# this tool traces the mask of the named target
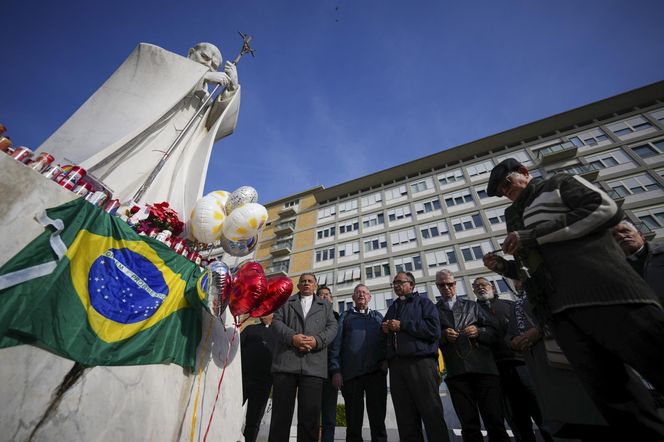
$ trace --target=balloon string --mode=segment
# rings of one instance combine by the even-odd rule
[[[230,352],[239,328],[241,324],[236,321],[233,330],[233,335],[228,348],[224,364],[221,375],[219,380],[216,394],[212,409],[206,430],[204,434],[203,441],[206,442],[207,436],[208,435],[215,411],[217,402],[220,394],[221,385],[224,378],[225,372],[228,365],[228,361],[230,356]]]
[[[203,366],[203,357],[207,352],[207,347],[209,339],[215,321],[210,321],[199,357],[199,366],[196,395],[194,403],[194,407],[192,416],[192,420],[190,436],[190,442],[193,442],[194,438],[197,416],[197,409],[200,392],[202,374]]]

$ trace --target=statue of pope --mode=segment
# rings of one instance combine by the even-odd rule
[[[208,86],[220,84],[224,89],[197,118],[166,162],[154,181],[141,198],[141,202],[151,203],[166,201],[185,219],[202,193],[213,143],[234,131],[239,110],[240,90],[235,63],[226,62],[223,73],[217,71],[223,60],[219,49],[210,43],[200,43],[191,48],[186,58],[149,44],[141,43],[117,70],[65,123],[39,147],[61,159],[66,159],[80,165],[107,185],[122,202],[130,200],[144,182],[209,94]]]

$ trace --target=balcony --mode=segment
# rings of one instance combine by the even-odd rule
[[[633,224],[637,229],[644,237],[647,241],[651,240],[656,236],[656,232],[654,231],[647,225],[643,222],[634,222]]]
[[[288,270],[288,264],[282,265],[284,264],[276,264],[278,265],[273,265],[266,268],[265,271],[266,276],[270,277],[273,276],[287,276]]]
[[[279,217],[284,218],[286,218],[294,216],[297,214],[297,206],[288,206],[290,207],[285,207],[281,209],[278,213]]]
[[[537,151],[537,155],[541,165],[546,165],[555,163],[564,160],[575,158],[577,154],[578,150],[577,146],[571,142],[567,142],[543,148]]]
[[[280,236],[289,235],[293,233],[294,231],[295,225],[295,221],[291,221],[287,222],[282,222],[278,224],[275,225],[274,230],[275,235]]]
[[[600,167],[594,164],[581,164],[577,165],[564,168],[551,171],[552,174],[565,173],[572,175],[578,175],[587,180],[591,182],[595,181],[599,174]]]
[[[611,197],[618,206],[618,207],[622,207],[623,203],[624,203],[625,197],[616,191],[614,190],[610,190],[606,192],[609,197]]]
[[[271,247],[270,251],[271,251],[272,256],[283,256],[291,254],[292,242],[288,242],[286,243],[278,243]]]

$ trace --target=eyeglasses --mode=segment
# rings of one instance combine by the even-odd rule
[[[436,286],[440,288],[447,287],[447,288],[451,288],[455,286],[456,284],[456,282],[452,282],[448,283],[436,283]]]
[[[394,280],[391,285],[392,287],[401,286],[405,284],[412,282],[408,280]]]
[[[472,287],[475,288],[485,287],[489,287],[492,285],[489,283],[475,283],[477,284],[472,284]]]
[[[519,173],[515,171],[512,172],[508,173],[503,180],[498,186],[498,191],[502,194],[504,195],[505,191],[509,189],[509,187],[511,187],[513,183],[511,178]]]

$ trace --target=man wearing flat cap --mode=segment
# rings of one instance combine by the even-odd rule
[[[535,306],[537,315],[549,324],[557,341],[607,421],[615,431],[617,440],[664,440],[664,420],[658,415],[647,390],[626,364],[637,371],[660,391],[664,391],[664,313],[654,293],[625,260],[621,250],[612,237],[610,229],[624,217],[622,211],[608,195],[581,177],[558,173],[545,180],[534,179],[520,162],[510,158],[496,165],[491,173],[487,189],[488,196],[504,196],[514,203],[505,210],[508,234],[502,246],[503,252],[514,256],[516,260],[507,260],[492,253],[484,255],[484,264],[493,271],[511,278],[520,279],[525,283],[530,302]]]

